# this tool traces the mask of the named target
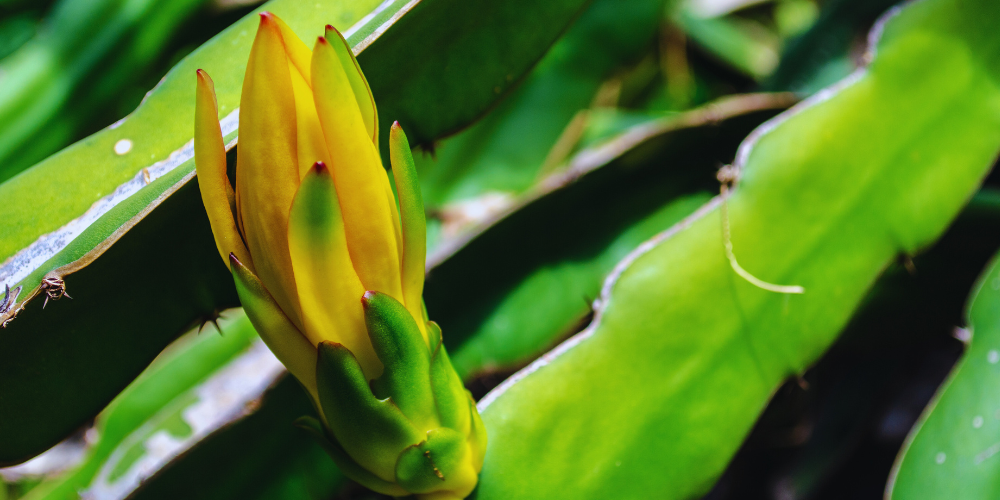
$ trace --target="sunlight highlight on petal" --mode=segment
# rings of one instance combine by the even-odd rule
[[[255,260],[258,276],[293,322],[301,329],[301,317],[287,241],[287,223],[289,210],[299,181],[296,109],[288,61],[282,41],[280,29],[271,15],[261,15],[261,23],[250,54],[241,101],[240,126],[240,150],[238,155],[236,176],[240,215],[251,255],[266,256]]]
[[[340,32],[331,25],[326,25],[326,38],[337,53],[338,59],[342,65],[349,81],[368,133],[377,149],[379,148],[378,139],[378,119],[377,108],[369,85],[359,65],[349,44]]]
[[[367,133],[346,75],[334,49],[325,39],[319,38],[314,49],[312,73],[315,102],[331,157],[331,167],[341,205],[351,259],[365,289],[382,291],[402,301],[398,243],[392,222],[393,212],[385,192],[386,175],[375,147],[367,138]]]

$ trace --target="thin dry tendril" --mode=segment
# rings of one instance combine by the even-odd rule
[[[769,283],[759,279],[743,268],[738,262],[734,254],[730,231],[730,224],[728,214],[728,201],[730,186],[737,179],[738,174],[733,166],[726,166],[719,170],[718,177],[721,183],[720,193],[722,197],[721,212],[724,245],[726,257],[735,273],[754,286],[772,292],[786,294],[802,294],[806,291],[802,286],[794,285],[780,285]]]

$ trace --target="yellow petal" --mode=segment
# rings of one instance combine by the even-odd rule
[[[383,292],[401,301],[400,263],[396,232],[392,221],[393,213],[386,196],[385,183],[387,178],[374,144],[369,139],[346,74],[331,44],[323,38],[319,38],[313,52],[312,68],[314,97],[331,158],[331,165],[345,225],[349,250],[353,265],[365,289]]]
[[[311,89],[298,71],[294,70],[290,72],[295,101],[296,113],[296,123],[298,135],[297,149],[299,178],[303,178],[315,162],[330,162],[330,156],[316,110],[313,94]]]
[[[279,28],[284,48],[289,61],[290,73],[295,100],[298,141],[298,155],[299,177],[303,177],[316,161],[329,162],[329,156],[316,111],[311,86],[311,51],[283,20],[272,14],[266,13]]]
[[[365,324],[361,300],[365,290],[353,268],[349,253],[334,180],[325,164],[317,163],[305,176],[293,202],[289,222],[289,243],[303,315],[306,335],[314,346],[325,340],[342,344],[354,354],[368,379],[376,378],[383,368],[372,348]]]
[[[381,183],[385,192],[385,196],[390,209],[390,217],[392,221],[393,229],[398,251],[398,258],[402,267],[403,251],[404,253],[400,216],[398,208],[397,201],[388,178],[389,173],[385,171],[385,175],[380,178]]]
[[[307,84],[311,86],[311,52],[308,47],[290,28],[286,23],[277,16],[269,12],[263,12],[262,16],[267,15],[277,26],[281,33],[282,40],[285,50],[290,62],[303,78]]]
[[[426,251],[426,221],[420,187],[412,154],[406,136],[397,121],[391,126],[389,143],[391,164],[398,196],[402,223],[402,239],[403,253],[401,274],[404,299],[403,303],[416,321],[427,340],[425,321],[421,321],[423,317],[422,292],[424,283]]]
[[[288,214],[298,183],[296,110],[288,59],[283,46],[280,30],[272,14],[264,13],[251,51],[242,92],[240,115],[240,138],[236,176],[239,215],[258,276],[293,323],[301,330],[302,325],[287,239]]]
[[[338,59],[341,63],[347,76],[364,122],[369,135],[378,150],[378,118],[376,105],[368,83],[355,57],[350,45],[339,31],[333,25],[326,25],[326,38],[337,53]]]
[[[252,261],[239,233],[234,218],[234,194],[227,175],[226,151],[219,121],[217,103],[213,82],[206,72],[198,69],[197,77],[194,147],[195,147],[195,160],[200,191],[208,214],[218,250],[226,265],[229,266],[229,254],[233,253],[238,258],[252,268]]]

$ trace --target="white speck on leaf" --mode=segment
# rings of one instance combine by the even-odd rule
[[[972,423],[973,427],[977,429],[982,427],[984,423],[984,420],[982,416],[977,415],[973,418]]]
[[[946,454],[943,452],[939,452],[935,457],[935,462],[938,464],[943,464],[946,460]]]
[[[990,364],[997,364],[1000,360],[1000,352],[994,349],[995,350],[990,350],[988,353],[987,359]]]
[[[127,139],[121,139],[115,143],[114,148],[115,153],[120,156],[125,154],[129,152],[132,148],[133,144],[131,140]]]

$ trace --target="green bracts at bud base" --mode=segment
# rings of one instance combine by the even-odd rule
[[[390,158],[399,200],[398,205],[377,149],[377,111],[366,81],[344,38],[330,26],[311,52],[279,18],[265,11],[252,48],[241,99],[240,140],[234,187],[230,184],[212,79],[199,69],[195,131],[195,159],[202,196],[219,251],[231,269],[241,303],[264,342],[310,394],[320,418],[302,417],[297,423],[321,442],[344,474],[375,491],[396,496],[416,495],[420,499],[464,499],[476,486],[485,455],[486,433],[473,400],[447,358],[439,327],[427,318],[422,298],[426,252],[426,222],[415,166],[405,134],[397,122],[390,132]]]
[[[416,493],[419,498],[437,499],[464,498],[474,488],[483,459],[486,435],[471,397],[466,391],[452,368],[438,336],[433,350],[424,342],[415,322],[400,302],[387,295],[368,291],[363,299],[366,319],[373,345],[385,368],[383,375],[369,384],[353,354],[339,343],[327,342],[320,343],[316,371],[320,406],[327,422],[324,435],[319,433],[315,423],[305,423],[328,449],[337,449],[331,455],[345,473],[360,468],[370,473],[370,477],[353,478],[375,491],[392,495]]]

